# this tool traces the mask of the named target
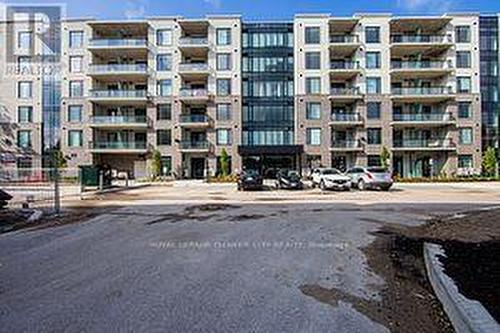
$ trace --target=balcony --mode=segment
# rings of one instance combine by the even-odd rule
[[[449,99],[453,99],[455,96],[451,87],[437,86],[432,87],[392,87],[392,98],[403,101],[426,101],[433,102],[444,101]]]
[[[148,124],[148,120],[147,116],[123,115],[125,116],[94,116],[90,117],[90,122],[92,127],[101,128],[147,128]]]
[[[361,45],[358,35],[349,35],[344,34],[340,35],[330,35],[330,56],[347,56],[353,54]]]
[[[400,34],[396,35],[391,35],[391,55],[394,56],[412,55],[421,54],[437,54],[443,52],[454,45],[453,43],[451,35],[409,35]]]
[[[132,39],[94,39],[90,40],[88,46],[89,50],[114,49],[147,49],[149,45],[147,39],[143,38],[136,38]]]
[[[180,126],[185,127],[207,127],[210,125],[210,121],[208,116],[203,114],[184,114],[179,116],[179,122]]]
[[[178,70],[179,74],[180,74],[185,77],[205,77],[209,75],[210,73],[210,69],[208,63],[180,63],[179,66]]]
[[[329,98],[332,100],[343,101],[350,101],[360,99],[364,98],[363,97],[358,87],[349,87],[345,88],[331,88],[330,90],[330,94]]]
[[[180,37],[178,41],[179,48],[183,49],[190,48],[204,48],[204,49],[209,47],[208,38],[206,37]]]
[[[359,62],[355,61],[330,61],[330,73],[332,77],[342,79],[351,79],[356,76],[362,72]]]
[[[116,78],[131,77],[137,76],[144,77],[148,75],[148,68],[147,64],[94,64],[89,66],[89,76],[98,77],[102,77],[104,76],[113,78],[112,77],[116,76]]]
[[[182,152],[195,152],[208,153],[210,150],[210,144],[207,140],[201,141],[191,141],[187,140],[189,141],[181,141],[179,144],[179,150]]]
[[[456,146],[451,139],[404,139],[400,140],[393,140],[393,150],[402,151],[451,151],[456,150]]]
[[[391,61],[391,73],[392,77],[396,79],[403,78],[434,78],[446,75],[448,75],[453,72],[452,64],[450,62],[442,61]]]
[[[345,151],[358,152],[363,150],[363,146],[361,142],[358,140],[332,140],[330,148],[331,151]]]
[[[358,113],[332,113],[330,117],[329,124],[332,126],[354,126],[361,125],[363,124],[363,120],[360,114]]]
[[[456,123],[456,121],[450,112],[437,112],[433,113],[421,113],[399,114],[393,114],[393,120],[390,125],[399,126],[423,126],[427,127],[436,126],[441,126],[452,125]]]
[[[91,101],[98,102],[108,103],[119,102],[131,102],[142,103],[147,101],[148,97],[147,90],[98,90],[91,90],[89,98]]]
[[[181,88],[179,92],[179,99],[186,103],[204,103],[208,101],[209,99],[208,89],[197,89],[185,88]]]
[[[89,144],[91,152],[96,153],[147,153],[147,142],[143,141],[90,141]]]

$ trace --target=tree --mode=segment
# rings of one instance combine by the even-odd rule
[[[380,158],[381,166],[385,168],[389,167],[390,155],[390,153],[388,149],[384,146],[383,146],[380,154]]]
[[[229,156],[225,148],[223,148],[221,152],[220,160],[220,164],[221,168],[222,176],[228,176],[230,172],[229,167]]]
[[[497,158],[495,150],[493,147],[488,147],[484,153],[483,156],[483,172],[488,176],[493,176],[496,174],[497,162]]]
[[[161,154],[157,149],[153,154],[152,169],[153,177],[159,177],[161,173],[161,169],[162,163]]]

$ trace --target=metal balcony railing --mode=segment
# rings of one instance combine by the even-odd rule
[[[331,145],[332,148],[361,148],[361,142],[358,140],[332,140]]]
[[[362,120],[362,119],[359,113],[332,113],[330,117],[330,120],[334,122],[358,122]]]
[[[89,144],[91,149],[106,149],[127,150],[127,149],[134,150],[144,150],[147,146],[147,142],[143,141],[90,141]]]
[[[451,88],[449,87],[437,86],[433,87],[393,87],[392,90],[392,94],[405,96],[406,95],[434,95],[451,94],[452,92]]]
[[[147,116],[141,116],[131,115],[129,116],[125,115],[123,116],[92,116],[90,119],[92,124],[126,124],[137,123],[141,124],[143,123],[147,123]]]
[[[333,61],[331,62],[330,63],[330,69],[335,70],[345,70],[360,69],[360,65],[359,62],[355,61]]]
[[[207,63],[181,63],[179,66],[179,71],[194,71],[192,72],[201,71],[208,71],[209,69],[209,67]]]
[[[182,123],[205,123],[209,121],[209,119],[207,115],[199,114],[187,114],[183,115],[180,115],[179,118],[179,122]]]
[[[392,61],[391,64],[391,68],[394,69],[444,69],[451,68],[451,64],[447,62],[443,61]]]
[[[330,90],[330,94],[333,95],[360,95],[360,91],[358,87],[350,87],[346,88],[331,88]]]
[[[100,98],[142,98],[147,97],[147,91],[145,90],[92,90],[90,91],[90,95],[91,97]]]
[[[428,114],[423,113],[397,114],[393,114],[393,121],[406,122],[448,122],[454,120],[452,114],[448,112],[444,113],[426,113]]]
[[[359,43],[359,37],[356,35],[330,35],[330,43],[348,44],[349,43]]]
[[[136,38],[138,39],[93,39],[89,41],[89,46],[94,47],[123,47],[127,46],[138,47],[142,47],[142,46],[146,47],[148,43],[146,39],[142,39]]]
[[[202,141],[181,141],[180,144],[180,149],[185,149],[185,150],[189,149],[198,150],[204,150],[209,149],[210,144],[208,141],[204,140]]]
[[[208,38],[204,37],[181,37],[179,40],[179,45],[184,46],[195,46],[199,45],[204,46],[208,46]]]
[[[415,43],[433,43],[438,44],[447,43],[451,43],[452,41],[451,35],[424,35],[391,35],[391,43],[406,43],[410,44]]]
[[[98,74],[107,73],[120,73],[124,72],[139,73],[147,73],[148,69],[147,64],[104,64],[100,65],[94,64],[89,67],[90,73]]]
[[[451,139],[403,139],[401,140],[393,140],[393,146],[397,148],[452,148],[456,146]]]
[[[185,97],[204,97],[208,96],[208,90],[206,89],[197,89],[185,88],[181,88],[180,91],[180,96]]]

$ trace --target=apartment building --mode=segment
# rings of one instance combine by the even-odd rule
[[[69,166],[104,165],[135,178],[150,175],[153,153],[157,151],[162,155],[162,174],[182,178],[200,178],[220,172],[219,158],[223,149],[230,155],[232,172],[246,168],[258,168],[264,171],[287,167],[301,170],[319,166],[330,166],[342,169],[355,165],[379,165],[382,148],[390,152],[390,165],[400,176],[409,177],[477,173],[481,170],[482,138],[485,132],[484,117],[495,119],[496,108],[481,109],[481,86],[496,86],[492,80],[483,80],[486,46],[480,48],[480,31],[492,31],[492,25],[476,14],[455,14],[427,17],[397,17],[387,14],[357,14],[351,17],[338,17],[327,15],[299,14],[290,22],[243,22],[239,16],[208,16],[197,20],[178,17],[155,17],[134,21],[103,21],[87,19],[67,19],[61,25],[61,71],[56,80],[19,72],[9,77],[5,75],[9,61],[2,53],[0,60],[3,73],[0,85],[0,104],[2,112],[2,166],[20,168],[41,167],[45,140],[56,141]],[[25,27],[15,27],[16,46],[37,45],[37,34]],[[43,91],[49,91],[59,103],[57,108],[44,102]],[[31,62],[29,57],[18,56],[15,61],[19,67]],[[499,47],[489,45],[489,65]],[[8,23],[3,22],[1,32],[5,40]]]

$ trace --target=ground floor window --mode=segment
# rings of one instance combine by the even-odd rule
[[[465,169],[472,168],[473,166],[473,159],[472,155],[459,155],[458,158],[458,168]]]
[[[172,160],[170,156],[162,156],[161,158],[161,162],[160,175],[163,176],[169,176],[171,175],[172,167]]]
[[[377,167],[381,166],[381,160],[380,155],[368,155],[367,159],[367,163],[368,167]]]

